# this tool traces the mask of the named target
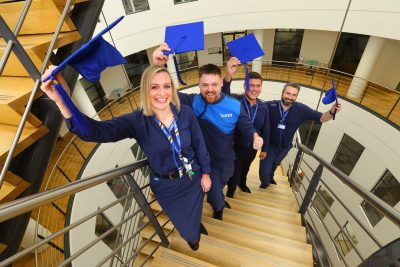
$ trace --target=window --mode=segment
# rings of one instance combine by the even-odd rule
[[[103,108],[107,105],[106,104],[104,100],[105,94],[105,93],[99,81],[94,83],[92,83],[88,81],[83,78],[82,77],[79,81],[89,98],[92,103],[94,108],[95,108],[96,112],[98,112]]]
[[[125,57],[127,63],[124,65],[128,76],[130,81],[134,88],[139,87],[140,83],[141,76],[145,69],[150,65],[148,57],[146,50],[142,50],[142,51],[135,53]]]
[[[97,237],[101,236],[103,234],[113,227],[113,225],[102,212],[96,216],[96,220],[95,233]],[[101,240],[112,250],[113,250],[122,243],[122,238],[121,234],[117,239],[118,233],[118,229],[116,229],[113,231],[104,238]],[[121,250],[120,250],[116,253],[120,254]]]
[[[354,245],[355,245],[359,242],[358,241],[350,224],[347,222],[344,226],[343,228],[337,235],[334,239],[336,245],[336,249],[340,249],[341,254],[344,256],[348,254],[353,248],[353,246],[349,240],[346,236],[345,233],[350,237]]]
[[[120,177],[107,182],[107,184],[110,188],[111,190],[117,198],[120,198],[128,194],[129,190],[129,186],[125,180],[125,179]]]
[[[149,5],[147,0],[122,0],[123,5],[125,10],[126,15],[139,12],[149,10]]]
[[[197,52],[195,51],[190,51],[192,52],[188,52],[177,54],[176,57],[179,69],[182,71],[187,71],[198,67],[198,61]]]
[[[180,4],[184,3],[198,1],[196,0],[174,0],[174,4]]]
[[[313,201],[311,208],[315,211],[318,216],[320,220],[324,219],[329,209],[332,205],[334,201],[334,200],[327,190],[324,189],[320,186],[316,195]]]
[[[393,207],[400,201],[400,185],[399,181],[395,178],[391,172],[387,170],[382,177],[378,182],[371,192]],[[366,215],[372,226],[375,226],[384,216],[377,210],[371,205],[368,202],[364,201],[361,205]]]
[[[279,61],[296,62],[299,57],[304,31],[305,30],[291,29],[276,29],[274,42],[273,55],[273,61]]]
[[[364,147],[359,143],[348,135],[344,134],[344,135],[334,157],[332,161],[332,165],[333,165],[346,174],[349,175],[353,169],[364,150]]]
[[[303,144],[304,145],[310,149],[313,150],[314,147],[320,131],[322,123],[320,122],[315,121],[307,120],[299,127],[299,131],[301,140]]]

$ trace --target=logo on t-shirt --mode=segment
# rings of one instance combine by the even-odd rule
[[[224,114],[220,113],[221,118],[229,118],[233,116],[232,113],[230,113]]]

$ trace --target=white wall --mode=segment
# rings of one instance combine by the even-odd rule
[[[129,148],[136,142],[132,139],[127,139],[114,143],[101,144],[92,157],[86,167],[82,175],[82,180],[90,176],[108,170],[115,168],[116,165],[122,166],[136,161]],[[74,200],[71,215],[71,223],[83,217],[116,200],[115,196],[107,185],[104,183],[97,186],[81,192],[77,193]],[[96,238],[95,229],[96,218],[95,217],[72,230],[70,233],[70,246],[71,254],[77,251],[83,246]],[[79,257],[73,263],[74,266],[92,266],[94,258],[100,260],[111,252],[110,248],[103,242],[101,241],[94,246]],[[121,216],[123,210],[122,205],[117,204],[112,208],[108,209],[105,213],[107,217],[114,225],[120,222]]]
[[[370,77],[370,80],[377,83],[388,87],[393,89],[397,87],[397,86],[400,81],[400,41],[394,40],[386,39],[385,43],[379,56],[375,64]]]
[[[204,39],[205,49],[197,52],[199,66],[201,66],[210,63],[217,64],[215,65],[222,66],[223,64],[223,55],[218,53],[216,54],[209,54],[208,52],[209,48],[220,48],[222,52],[222,42],[221,33],[215,33],[213,34],[209,34],[205,35]]]
[[[322,64],[326,63],[328,64],[332,56],[334,47],[338,32],[327,31],[311,30],[305,30],[304,33],[300,53],[299,57],[305,60],[316,60]]]
[[[200,21],[205,21],[205,34],[233,31],[241,29],[265,29],[286,28],[309,29],[329,31],[339,31],[347,6],[348,0],[328,1],[311,0],[307,1],[274,0],[256,1],[258,0],[241,1],[219,0],[221,1],[202,0],[176,5],[172,1],[149,0],[150,10],[129,15],[112,31],[117,46],[123,55],[128,55],[159,44],[164,38],[165,26],[189,22]],[[399,10],[400,2],[393,0],[378,1],[367,0],[369,1],[354,0],[346,20],[344,31],[384,37],[400,40],[399,26],[400,20],[400,14],[395,12]],[[120,16],[125,14],[121,1],[106,0],[103,9],[108,23]],[[99,23],[98,29],[103,28],[104,22]]]
[[[124,66],[123,65],[119,65],[114,67],[110,67],[106,69],[101,73],[100,82],[103,89],[107,97],[114,89],[116,89],[121,88],[125,90],[129,89],[129,81],[125,75],[123,70]]]
[[[262,48],[263,48],[265,55],[263,56],[263,60],[266,60],[271,61],[273,56],[273,52],[275,35],[275,29],[268,29],[264,30],[264,40]]]

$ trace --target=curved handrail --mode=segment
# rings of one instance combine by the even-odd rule
[[[378,210],[386,217],[399,227],[400,227],[400,212],[395,209],[382,200],[372,193],[367,190],[359,184],[351,179],[351,178],[328,162],[311,150],[302,144],[297,143],[297,147],[302,151],[315,159],[327,169],[335,175],[341,182],[345,184],[355,192],[361,197],[372,205]]]

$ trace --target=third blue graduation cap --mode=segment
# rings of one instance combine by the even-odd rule
[[[100,73],[106,68],[126,63],[126,61],[117,49],[103,39],[102,35],[107,32],[123,19],[123,16],[113,22],[99,33],[87,43],[83,45],[54,69],[50,76],[46,77],[43,81],[44,82],[50,79],[55,80],[55,75],[67,65],[71,66],[87,80],[94,83],[100,79]],[[81,131],[83,134],[87,134],[88,129],[85,124],[85,120],[80,112],[66,93],[60,84],[55,82],[54,86],[72,115],[71,119],[77,129]]]
[[[230,51],[231,56],[237,57],[242,64],[246,64],[246,89],[249,90],[249,86],[248,69],[247,63],[257,58],[265,55],[265,54],[255,37],[253,33],[242,37],[227,43],[227,45]]]
[[[171,51],[164,51],[164,55],[172,54],[181,53],[199,50],[204,50],[204,22],[193,22],[195,23],[190,23],[171,26],[166,27],[164,40],[168,45],[171,49]],[[186,86],[186,84],[181,78],[176,58],[174,55],[174,61],[177,75],[180,83]]]

